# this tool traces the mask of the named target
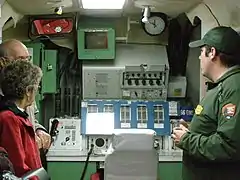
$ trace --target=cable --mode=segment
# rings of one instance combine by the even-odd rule
[[[94,146],[92,143],[89,151],[87,155],[87,157],[84,168],[82,175],[80,179],[80,180],[84,180],[85,175],[87,170],[88,165],[90,156],[92,153]]]
[[[221,26],[217,18],[214,14],[211,9],[207,4],[203,3],[207,8],[217,23],[219,27],[220,26]]]

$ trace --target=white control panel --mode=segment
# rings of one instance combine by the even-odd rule
[[[57,119],[59,122],[57,129],[57,133],[55,138],[54,136],[54,141],[51,146],[48,153],[48,156],[55,155],[71,155],[71,153],[76,154],[74,155],[79,155],[80,152],[83,151],[82,142],[82,137],[80,134],[81,127],[80,129],[81,122],[79,118],[74,118],[70,117],[72,118],[53,118],[49,120],[49,127],[51,127],[51,124],[53,120]]]
[[[51,146],[47,155],[49,160],[56,161],[64,161],[64,157],[68,161],[85,161],[89,150],[92,144],[94,145],[93,152],[91,156],[91,161],[104,161],[108,149],[111,144],[112,140],[112,135],[89,135],[81,136],[81,127],[80,129],[81,121],[79,118],[52,118],[49,122],[49,127],[51,127],[51,122],[56,119],[59,121],[57,129],[57,134],[55,140]],[[159,161],[181,161],[182,155],[182,150],[176,147],[173,140],[170,136],[158,136],[157,138],[159,145]],[[178,119],[174,120],[172,118],[171,123],[171,129],[179,125]]]

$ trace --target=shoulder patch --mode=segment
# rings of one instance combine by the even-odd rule
[[[196,110],[195,108],[195,113],[196,115],[200,115],[203,109],[204,108],[200,105],[197,105]]]
[[[231,103],[230,103],[228,104],[227,104],[222,107],[222,115],[227,119],[229,119],[235,115],[236,109],[236,105],[235,105]]]

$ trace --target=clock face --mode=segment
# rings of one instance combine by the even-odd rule
[[[153,16],[148,18],[149,19],[149,23],[145,23],[144,27],[146,32],[151,35],[157,35],[161,34],[164,30],[166,25],[164,20],[160,17],[156,16]]]

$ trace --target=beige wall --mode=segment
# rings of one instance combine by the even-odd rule
[[[240,1],[238,0],[227,0],[229,1],[221,0],[204,0],[204,2],[200,4],[189,12],[187,14],[190,20],[193,21],[194,17],[197,16],[201,19],[202,23],[201,28],[201,36],[203,37],[206,32],[212,28],[218,26],[218,22],[222,25],[229,26],[233,27],[236,30],[240,30]],[[200,93],[199,95],[201,99],[204,96],[206,92],[206,88],[205,84],[206,80],[201,74],[200,76]],[[210,7],[211,11],[208,9]]]
[[[168,40],[168,30],[166,30],[161,36],[153,37],[147,35],[143,30],[140,24],[134,23],[130,24],[130,30],[128,31],[128,18],[117,19],[115,23],[116,25],[116,37],[124,37],[128,36],[128,40],[127,43],[146,44],[151,44],[151,46],[158,45],[166,45]],[[187,66],[188,85],[187,89],[188,97],[192,98],[194,105],[198,104],[199,96],[198,98],[199,90],[199,71],[198,50],[194,50],[190,49],[189,58]],[[3,32],[3,39],[7,39],[14,38],[24,41],[28,40],[28,24],[22,23],[24,20],[18,24],[17,24],[16,28],[10,28]],[[73,39],[65,39],[63,40],[55,40],[54,42],[58,44],[66,47],[73,48]],[[196,39],[200,38],[200,28],[197,28],[193,35],[192,39]],[[159,58],[159,53],[158,55],[154,54],[149,55],[154,59]],[[138,57],[145,57],[146,54],[138,54]],[[139,19],[133,17],[130,21],[134,21]],[[128,57],[131,57],[130,53]]]

